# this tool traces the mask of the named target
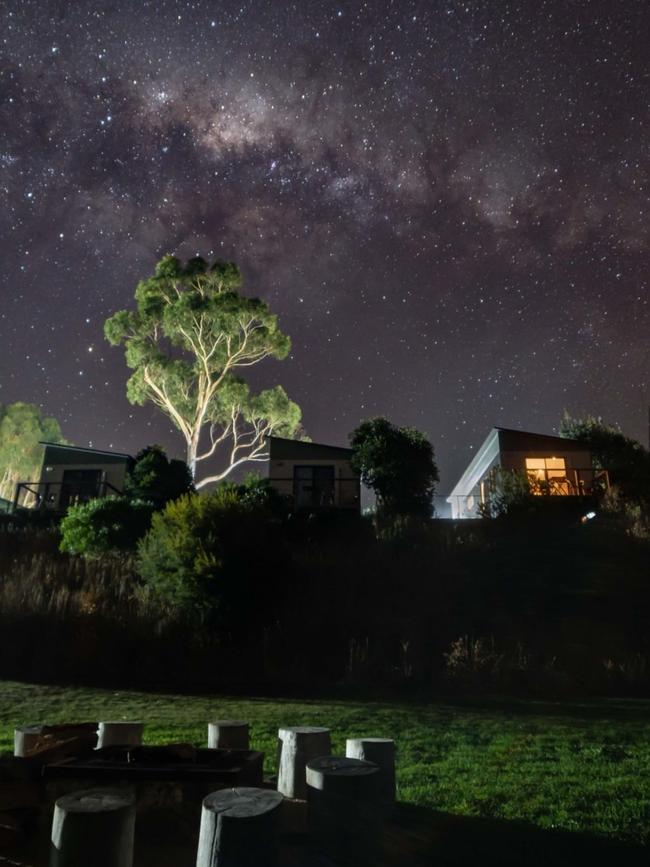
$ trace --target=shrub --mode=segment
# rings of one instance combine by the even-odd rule
[[[124,496],[112,496],[92,500],[86,503],[71,506],[61,523],[61,540],[60,547],[62,551],[87,557],[98,557],[104,554],[134,551],[138,542],[150,527],[153,505],[143,501],[133,501]]]
[[[280,492],[270,484],[269,479],[263,477],[256,473],[248,473],[237,490],[243,502],[253,507],[267,512],[269,516],[281,519],[287,518],[291,511],[292,499]]]
[[[138,546],[137,570],[147,585],[164,602],[187,614],[204,616],[213,614],[218,610],[235,621],[240,615],[253,620],[268,610],[278,574],[285,569],[284,548],[277,529],[274,536],[267,511],[246,498],[238,488],[232,485],[224,485],[209,494],[188,494],[170,503],[160,512],[154,514],[150,531]]]
[[[186,463],[181,460],[168,458],[165,452],[160,446],[152,445],[141,450],[136,456],[126,481],[126,493],[133,499],[150,501],[159,509],[168,502],[194,490],[191,473]]]

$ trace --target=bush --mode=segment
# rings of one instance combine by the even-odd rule
[[[263,477],[256,473],[248,473],[241,484],[236,489],[243,502],[255,508],[265,512],[271,517],[283,520],[287,518],[291,512],[292,499],[271,486],[269,479]]]
[[[135,551],[138,542],[144,535],[150,526],[153,507],[151,503],[130,499],[124,496],[112,496],[92,500],[88,502],[70,507],[60,526],[62,536],[60,546],[62,551],[87,557],[98,557],[104,554]]]
[[[147,585],[162,601],[187,614],[204,617],[217,611],[229,617],[231,624],[241,616],[252,622],[268,612],[279,573],[286,571],[283,544],[276,526],[275,533],[267,511],[248,498],[234,485],[224,485],[209,494],[189,494],[169,503],[163,511],[154,514],[150,531],[138,546],[137,570]]]
[[[185,461],[168,458],[161,446],[151,445],[140,451],[136,456],[132,467],[126,479],[126,492],[132,499],[150,501],[158,508],[162,508],[166,503],[194,490],[193,480],[189,469]]]

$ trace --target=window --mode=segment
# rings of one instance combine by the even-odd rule
[[[565,458],[549,457],[542,458],[526,458],[526,468],[531,486],[531,493],[538,495],[569,495],[573,493],[572,485],[567,477]]]
[[[331,507],[335,505],[335,466],[321,465],[314,466],[294,466],[294,499],[296,508],[304,508],[315,509]]]

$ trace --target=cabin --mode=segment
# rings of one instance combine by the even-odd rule
[[[269,451],[268,478],[270,485],[280,493],[290,498],[296,511],[320,511],[336,509],[347,510],[358,513],[360,509],[360,477],[351,467],[352,449],[278,437],[268,437]]]
[[[610,486],[607,471],[594,469],[590,451],[581,442],[556,436],[496,427],[489,433],[447,498],[450,505],[452,519],[477,518],[481,513],[481,506],[486,503],[495,492],[496,480],[500,470],[512,471],[525,474],[531,494],[544,496],[585,497]]]
[[[44,450],[43,461],[39,480],[22,482],[17,484],[14,507],[38,508],[54,512],[65,512],[69,506],[105,496],[122,494],[128,469],[132,459],[130,455],[109,451],[65,445],[59,443],[43,442]]]

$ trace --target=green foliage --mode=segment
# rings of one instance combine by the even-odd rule
[[[265,457],[266,435],[292,436],[300,425],[300,410],[279,386],[254,395],[236,371],[254,365],[266,358],[284,359],[289,352],[290,340],[279,330],[277,318],[263,301],[238,294],[242,276],[234,263],[215,262],[211,267],[199,256],[184,265],[174,256],[166,256],[157,265],[153,276],[139,283],[135,291],[136,309],[119,311],[105,322],[105,336],[112,345],[124,345],[127,363],[133,372],[127,384],[127,399],[139,406],[151,401],[168,415],[185,439],[188,465],[194,474],[198,462],[226,452],[225,466],[220,472],[197,481],[197,487],[222,479],[237,465]],[[210,444],[201,452],[201,436],[209,432]]]
[[[137,569],[144,581],[163,602],[191,615],[208,616],[219,610],[231,617],[244,616],[248,604],[252,618],[264,612],[272,590],[273,577],[278,571],[282,545],[272,532],[266,508],[259,505],[257,498],[243,494],[234,484],[223,484],[208,494],[189,494],[167,504],[164,510],[153,515],[151,530],[139,544]]]
[[[43,448],[38,441],[45,441],[65,443],[58,423],[53,417],[44,417],[37,406],[22,402],[6,405],[0,405],[0,497],[12,500],[17,482],[22,481],[37,481],[40,475],[43,453]]]
[[[435,485],[439,478],[432,445],[420,431],[410,427],[396,427],[384,418],[375,418],[363,422],[351,435],[353,454],[351,463],[355,471],[359,472],[363,483],[374,491],[377,498],[379,510],[391,515],[418,515],[429,518],[432,513],[432,503]]]
[[[604,493],[600,505],[602,514],[609,520],[613,522],[626,534],[640,541],[650,542],[650,503],[646,500],[635,500],[623,496],[619,487],[615,485]]]
[[[624,497],[650,502],[650,454],[639,442],[626,436],[617,428],[591,416],[581,419],[576,419],[565,413],[560,426],[560,435],[583,443],[590,449],[595,467],[608,471],[611,482],[617,486]]]
[[[127,476],[124,492],[133,499],[150,501],[158,508],[186,493],[193,491],[194,487],[190,471],[185,461],[174,459],[169,460],[163,448],[155,444],[142,449],[136,456],[134,463]]]
[[[138,542],[144,535],[150,526],[153,507],[151,503],[130,499],[125,496],[112,496],[96,499],[70,507],[60,526],[61,534],[61,551],[82,555],[87,558],[94,558],[109,553],[124,553],[134,551]]]
[[[237,487],[238,495],[244,503],[261,511],[265,511],[270,518],[282,519],[287,517],[291,510],[292,504],[292,498],[282,494],[270,484],[269,480],[256,473],[248,473],[245,477],[243,483]]]
[[[482,517],[489,518],[504,517],[508,515],[519,514],[523,511],[542,504],[539,497],[535,497],[531,490],[531,479],[526,471],[512,470],[500,467],[495,467],[491,470],[488,483],[489,495],[484,503],[479,506],[479,512]],[[544,484],[536,481],[537,485]]]

